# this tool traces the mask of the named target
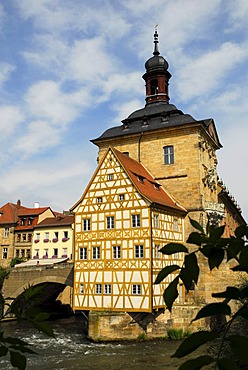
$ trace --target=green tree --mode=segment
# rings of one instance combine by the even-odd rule
[[[213,298],[219,298],[219,302],[210,303],[200,309],[193,321],[205,318],[213,318],[220,315],[229,317],[221,327],[221,330],[202,330],[193,334],[184,340],[172,357],[182,358],[190,354],[203,345],[207,343],[212,343],[219,348],[216,354],[203,355],[186,361],[179,368],[179,370],[189,370],[200,369],[207,365],[212,364],[214,369],[225,370],[234,370],[242,368],[247,368],[248,362],[248,335],[233,333],[232,329],[237,320],[248,324],[248,285],[243,285],[242,287],[232,286],[227,287],[226,290],[220,293],[212,293]],[[197,285],[200,272],[199,263],[199,257],[206,258],[210,271],[215,268],[219,268],[221,264],[232,261],[232,268],[230,264],[230,273],[242,272],[244,274],[248,274],[248,226],[239,226],[235,231],[235,235],[228,238],[222,237],[224,230],[224,226],[219,227],[214,229],[207,225],[206,233],[199,223],[191,219],[190,221],[192,225],[197,231],[191,233],[187,242],[195,246],[194,251],[189,250],[189,248],[182,244],[172,243],[167,244],[160,250],[163,254],[170,255],[180,252],[184,252],[184,261],[182,266],[177,265],[167,266],[160,271],[154,284],[158,284],[170,274],[178,271],[177,275],[164,291],[164,300],[167,308],[170,312],[178,295],[178,285],[180,280],[184,285],[187,292],[193,284]],[[232,300],[238,303],[236,311],[232,312],[230,304]],[[228,351],[223,350],[228,347]]]

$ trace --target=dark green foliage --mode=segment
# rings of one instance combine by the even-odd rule
[[[19,264],[25,261],[25,259],[20,257],[15,257],[11,260],[10,265],[10,267],[13,267],[17,264]]]
[[[188,337],[191,333],[182,329],[181,329],[172,328],[167,330],[167,336],[169,340],[182,340],[184,338]]]
[[[228,238],[223,238],[224,226],[213,228],[208,224],[206,233],[203,228],[197,221],[190,219],[191,224],[197,231],[190,234],[186,242],[195,245],[194,251],[189,253],[188,248],[182,244],[170,243],[164,246],[161,250],[162,254],[172,255],[170,254],[181,252],[185,253],[184,261],[181,267],[177,265],[173,265],[163,269],[158,275],[155,283],[159,283],[172,272],[174,277],[177,271],[177,275],[164,291],[164,300],[167,308],[170,312],[178,295],[179,280],[185,287],[186,291],[197,285],[200,272],[198,261],[199,256],[206,258],[210,270],[217,268],[223,263],[227,261],[232,261],[232,267],[229,273],[239,271],[248,272],[248,226],[239,226],[235,231],[235,236]],[[242,333],[242,335],[232,334],[231,329],[232,325],[238,320],[244,320],[248,325],[248,285],[238,288],[233,286],[227,287],[225,291],[218,293],[213,293],[212,296],[221,300],[220,302],[212,303],[201,308],[193,321],[208,317],[213,318],[216,316],[227,317],[228,321],[223,324],[222,329],[217,332],[205,331],[200,331],[193,334],[184,340],[172,357],[182,358],[193,352],[202,345],[218,340],[218,350],[216,356],[201,356],[184,362],[179,368],[179,370],[189,370],[200,369],[209,364],[214,364],[214,369],[225,370],[235,370],[248,365],[248,336]],[[232,313],[229,303],[232,299],[239,304],[236,312]],[[228,347],[232,353],[231,356],[227,357],[223,347]]]
[[[18,303],[14,301],[11,305],[7,305],[2,295],[0,295],[2,304],[8,306],[8,307],[5,314],[0,316],[0,321],[5,317],[10,314],[16,317],[18,321],[23,320],[27,320],[32,323],[32,325],[40,331],[49,336],[54,337],[51,327],[44,321],[49,317],[49,313],[41,312],[39,308],[31,306],[31,303],[35,303],[39,301],[41,294],[41,286],[36,287],[30,286],[24,290]],[[9,354],[10,358],[11,365],[16,368],[20,370],[25,370],[27,364],[25,353],[36,354],[33,350],[29,348],[30,344],[17,338],[11,337],[4,337],[4,332],[0,332],[0,357],[5,356]]]

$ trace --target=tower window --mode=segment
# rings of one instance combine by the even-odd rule
[[[174,147],[172,146],[166,146],[162,149],[164,149],[164,164],[174,164]]]
[[[151,94],[152,95],[158,94],[158,80],[156,79],[152,80],[151,80],[150,84]]]

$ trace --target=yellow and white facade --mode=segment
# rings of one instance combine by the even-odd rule
[[[151,175],[143,165],[114,149],[109,148],[98,167],[82,197],[72,209],[75,214],[74,306],[74,310],[105,310],[135,312],[149,312],[164,306],[163,295],[164,288],[169,282],[168,280],[161,284],[154,286],[154,282],[158,272],[166,265],[182,262],[182,256],[176,255],[177,261],[164,257],[159,251],[164,244],[171,241],[183,242],[183,219],[186,213],[184,209],[178,205],[174,201]],[[184,300],[183,291],[179,299]]]

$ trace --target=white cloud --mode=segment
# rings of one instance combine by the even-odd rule
[[[113,123],[117,125],[120,125],[122,120],[126,118],[133,112],[138,109],[142,108],[144,105],[141,101],[137,99],[133,99],[133,100],[123,103],[121,103],[115,104],[111,106],[112,110],[117,112],[117,114],[114,120],[113,121],[111,126],[113,126]]]
[[[10,134],[12,134],[19,124],[24,120],[24,116],[21,111],[19,107],[13,106],[0,106],[0,129],[1,133],[0,138],[0,142],[2,142],[6,140]]]
[[[12,65],[11,64],[2,62],[1,64],[0,62],[0,88],[2,88],[4,84],[8,79],[11,74],[15,69],[16,68]]]
[[[24,152],[25,155],[28,155],[40,152],[47,148],[51,148],[59,144],[64,129],[52,127],[48,122],[44,121],[34,121],[29,124],[25,134],[18,139],[15,145],[15,149],[18,151]]]
[[[34,116],[49,120],[51,125],[59,125],[60,127],[71,122],[76,118],[80,111],[84,106],[88,104],[88,95],[86,91],[82,90],[70,93],[64,93],[61,91],[60,84],[53,81],[40,81],[32,86],[31,86],[25,97],[26,104],[30,114]]]
[[[223,78],[228,78],[227,73],[239,63],[240,63],[248,56],[247,51],[243,46],[228,42],[225,42],[218,50],[206,52],[199,57],[180,61],[181,67],[177,76],[177,91],[180,96],[182,101],[186,101],[191,99],[194,97],[204,95],[204,94],[211,95],[214,89],[218,87]]]

